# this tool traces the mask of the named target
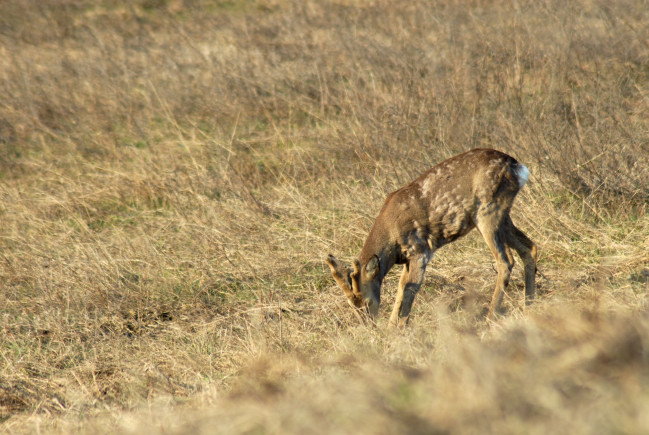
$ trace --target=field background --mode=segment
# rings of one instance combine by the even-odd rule
[[[617,1],[389,1],[25,0],[0,2],[0,431],[10,433],[555,433],[645,433],[649,431],[649,263],[649,2],[639,0]],[[505,302],[506,315],[489,324],[484,316],[496,276],[493,259],[477,232],[439,251],[431,263],[408,329],[395,331],[385,328],[399,274],[388,275],[377,329],[360,324],[332,279],[323,258],[330,252],[349,262],[357,254],[385,196],[437,162],[472,147],[493,147],[511,154],[531,168],[532,177],[515,202],[512,218],[539,246],[538,302],[524,309],[521,261],[517,262]]]

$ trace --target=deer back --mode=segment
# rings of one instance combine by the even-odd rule
[[[414,254],[432,252],[466,234],[474,228],[479,215],[502,211],[508,212],[518,191],[526,182],[529,172],[526,167],[507,154],[491,149],[475,149],[451,158],[435,166],[404,187],[389,194],[370,232],[359,257],[362,265],[374,256],[378,256],[383,276],[395,264],[407,262]]]

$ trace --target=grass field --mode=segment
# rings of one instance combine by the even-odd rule
[[[390,1],[24,0],[0,4],[0,433],[528,433],[533,434],[648,433],[649,427],[649,7],[647,1]],[[444,158],[474,147],[493,147],[509,153],[531,168],[531,178],[517,198],[511,217],[539,246],[538,300],[524,308],[521,261],[516,262],[501,318],[490,323],[484,318],[496,277],[493,258],[477,232],[439,251],[431,263],[407,330],[386,328],[399,273],[387,276],[378,327],[363,326],[347,305],[324,260],[329,252],[348,262],[357,255],[385,196]]]

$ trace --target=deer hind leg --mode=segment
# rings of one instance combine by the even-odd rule
[[[537,248],[533,241],[530,239],[514,225],[509,216],[505,219],[507,244],[517,252],[524,264],[525,286],[525,301],[526,305],[530,305],[535,297],[535,282],[536,266]]]
[[[420,288],[424,280],[425,270],[431,256],[426,254],[421,254],[411,259],[404,267],[400,280],[394,306],[389,322],[389,326],[394,327],[394,326],[403,327],[407,325],[410,313],[414,299]]]
[[[477,226],[479,230],[490,249],[496,261],[498,275],[489,311],[488,318],[493,319],[501,310],[502,301],[504,296],[504,291],[508,284],[513,266],[511,259],[511,255],[505,242],[505,230],[502,219],[499,224],[496,224],[497,220],[488,218],[478,222]]]

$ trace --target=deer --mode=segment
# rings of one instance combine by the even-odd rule
[[[490,321],[502,314],[501,307],[505,290],[509,282],[514,263],[511,251],[516,251],[524,266],[525,306],[530,305],[535,297],[535,282],[537,251],[536,245],[511,221],[510,212],[517,193],[526,183],[530,175],[528,168],[509,155],[497,150],[478,148],[460,154],[443,161],[422,174],[409,184],[389,194],[373,224],[358,257],[353,260],[353,270],[330,254],[326,259],[334,279],[346,296],[348,304],[357,309],[364,309],[374,324],[379,311],[381,289],[384,278],[394,265],[404,264],[388,326],[401,328],[407,326],[414,300],[424,280],[425,271],[435,251],[465,235],[477,227],[496,261],[497,278],[487,317]]]

